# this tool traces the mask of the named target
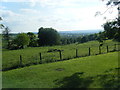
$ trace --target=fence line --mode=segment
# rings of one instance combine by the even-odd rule
[[[42,57],[41,53],[39,53],[40,57],[40,62],[38,63],[42,64]]]
[[[88,54],[90,57],[91,53],[91,48],[89,46],[89,54]]]
[[[99,46],[99,54],[101,54],[101,46]]]
[[[60,56],[60,60],[62,60],[62,54],[61,49],[59,52]]]
[[[22,55],[20,55],[20,65],[18,66],[22,67]]]
[[[117,49],[117,45],[120,45],[120,44],[115,44],[110,46],[106,45],[108,46],[102,48],[102,46],[99,46],[98,49],[98,53],[92,54],[92,50],[91,52],[92,48],[90,47],[88,47],[88,49],[87,54],[83,55],[82,56],[82,52],[81,55],[79,55],[80,51],[79,53],[77,52],[81,50],[78,49],[78,48],[74,50],[73,55],[75,55],[75,56],[68,58],[63,58],[64,52],[63,54],[64,51],[63,50],[59,50],[53,53],[58,54],[57,56],[59,57],[57,57],[58,59],[55,58],[55,60],[52,59],[54,59],[53,55],[51,60],[49,55],[49,60],[48,58],[46,62],[45,60],[46,60],[44,56],[40,51],[39,56],[39,57],[36,62],[38,62],[36,64],[38,64],[39,61],[39,64],[47,63],[59,61],[67,60],[80,57],[84,57],[93,55],[97,55],[111,52],[120,51],[118,47]],[[19,62],[18,66],[15,67],[23,67],[29,65],[31,65],[32,62],[30,61],[29,63],[25,63],[24,65],[23,61],[24,63],[24,57],[23,59],[24,55],[20,55],[19,58]],[[105,51],[107,52],[102,52],[102,49],[107,49]],[[32,63],[34,64],[36,63]],[[10,70],[9,68],[8,70]],[[4,69],[3,71],[5,71]]]
[[[109,51],[108,45],[107,44],[106,48],[107,46],[107,54]]]
[[[78,57],[78,49],[76,49],[76,57]]]

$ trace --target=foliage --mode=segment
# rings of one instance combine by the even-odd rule
[[[105,31],[104,34],[105,32],[105,37],[107,37],[109,39],[113,39],[120,42],[120,18],[118,14],[118,18],[117,18],[113,21],[106,22],[103,26]],[[108,9],[109,11],[109,9],[114,7],[117,6],[118,6],[118,8],[117,8],[119,13],[120,13],[119,9],[120,11],[120,5],[119,7],[120,2],[119,0],[106,0],[109,1],[105,4],[108,6],[111,6],[103,13],[101,14],[101,12],[96,12],[96,15],[94,16],[100,15],[102,15],[107,12]],[[105,0],[101,0],[103,1]]]
[[[104,29],[104,36],[108,38],[109,39],[113,39],[117,41],[120,41],[120,28],[118,24],[119,23],[118,20],[113,21],[107,22],[103,25]]]
[[[49,46],[53,45],[57,45],[60,44],[60,35],[59,34],[55,29],[51,28],[45,28],[41,27],[39,30],[38,35],[39,41],[38,39],[38,43],[40,46],[51,45]]]
[[[82,43],[90,41],[97,40],[98,36],[99,35],[95,33],[95,34],[84,35],[80,35],[77,37],[61,37],[61,42],[63,45],[67,44],[78,43]]]
[[[0,24],[0,29],[2,29],[6,27],[2,24]],[[0,21],[4,20],[2,18],[2,17],[0,17]]]
[[[86,36],[81,36],[77,38],[77,42],[82,43],[90,41],[97,40],[98,36],[96,33],[95,34],[85,35]]]
[[[28,35],[30,39],[29,46],[34,47],[34,46],[38,46],[37,43],[37,39],[35,34],[31,32],[28,32],[27,35]]]
[[[61,44],[63,45],[75,43],[77,42],[77,38],[73,37],[61,37]]]
[[[118,0],[107,0],[109,1],[105,4],[108,5],[115,5],[115,6],[120,4],[120,1]],[[103,1],[104,1],[105,0],[103,0]]]
[[[99,44],[104,44],[102,43],[106,40],[105,33],[103,32],[99,32],[98,35],[99,36],[95,39],[98,40]]]
[[[18,34],[16,38],[14,39],[14,43],[20,47],[20,48],[24,48],[25,46],[29,45],[29,40],[30,42],[29,36],[28,38],[27,34],[23,33],[19,33],[21,34]]]
[[[9,49],[10,47],[10,37],[11,39],[10,34],[10,29],[7,27],[6,26],[3,32],[2,31],[3,41],[7,43],[7,44],[6,48]]]
[[[81,43],[87,42],[88,40],[89,39],[85,36],[84,35],[81,39]]]
[[[117,28],[112,26],[116,26],[114,25],[118,22],[114,21],[112,22],[107,22],[103,25],[105,32],[106,37],[108,37],[108,39],[113,39],[116,32],[117,32]]]

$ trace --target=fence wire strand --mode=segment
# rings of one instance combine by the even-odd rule
[[[82,47],[76,48],[66,49],[62,51],[61,50],[61,55],[60,57],[60,53],[59,51],[53,52],[47,52],[41,53],[41,57],[42,63],[49,63],[59,61],[61,61],[61,59],[64,60],[66,60],[78,57],[84,57],[90,55],[88,54],[93,55],[104,54],[110,52],[116,51],[120,51],[120,44],[115,44],[117,45],[113,44],[115,45],[109,45],[107,50],[107,45],[104,45],[100,47],[100,50],[99,47],[100,46],[96,45],[93,47],[91,47],[93,46],[84,48]],[[22,65],[25,66],[31,65],[34,64],[39,64],[40,62],[40,57],[38,53],[37,54],[33,54],[32,56],[21,54],[22,58]],[[20,61],[19,61],[20,59],[18,55],[18,60],[15,61],[14,58],[12,58],[13,60],[11,60],[7,63],[9,64],[4,64],[3,66],[3,70],[9,68],[19,67],[20,65]],[[101,54],[100,52],[101,49]],[[14,60],[14,62],[12,61]]]

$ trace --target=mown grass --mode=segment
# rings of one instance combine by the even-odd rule
[[[76,57],[76,47],[78,50],[78,56],[87,56],[88,54],[88,48],[91,47],[91,55],[95,55],[99,53],[99,47],[98,49],[99,43],[98,41],[91,41],[86,43],[80,44],[74,44],[66,45],[54,46],[38,47],[31,47],[19,50],[3,50],[3,56],[2,69],[5,70],[9,69],[10,68],[17,68],[19,65],[20,61],[19,59],[21,54],[22,56],[22,60],[23,66],[34,64],[38,64],[40,62],[40,58],[39,54],[41,51],[42,55],[42,63],[55,62],[53,61],[60,60],[59,52],[55,52],[47,53],[48,50],[53,49],[58,49],[63,50],[62,53],[62,59],[68,59]],[[106,47],[108,44],[109,46],[109,50],[114,50],[114,44],[118,43],[119,42],[114,42],[110,40],[107,40],[103,45],[101,49],[102,54],[107,52]],[[118,50],[118,45],[116,49]]]
[[[120,87],[119,83],[115,83],[118,82],[118,77],[117,70],[119,69],[118,66],[118,52],[110,52],[112,53],[98,55],[96,56],[91,56],[80,58],[73,59],[60,62],[50,63],[46,64],[36,65],[31,66],[17,69],[6,71],[5,71],[1,74],[3,74],[2,80],[3,78],[3,88],[102,88],[111,87],[115,88]]]

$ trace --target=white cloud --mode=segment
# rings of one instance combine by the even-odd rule
[[[4,6],[0,6],[0,9],[6,9],[6,7]]]
[[[64,6],[75,6],[75,5],[83,3],[81,4],[91,3],[95,3],[100,1],[98,0],[99,1],[95,0],[1,0],[1,2],[29,2],[30,4],[30,6],[34,7],[37,3],[44,7],[49,6],[53,7]]]
[[[52,27],[58,30],[76,30],[93,29],[101,29],[101,25],[106,21],[102,19],[105,16],[107,16],[108,20],[109,18],[113,18],[117,15],[117,11],[116,8],[113,8],[113,11],[115,11],[111,14],[108,13],[109,11],[102,16],[94,17],[95,13],[98,11],[104,12],[107,9],[104,4],[97,3],[97,1],[95,0],[28,0],[28,1],[26,0],[26,2],[30,2],[30,6],[31,4],[32,8],[27,8],[29,7],[23,8],[21,7],[19,11],[19,14],[12,11],[13,10],[1,9],[0,12],[1,12],[3,17],[5,18],[4,21],[6,25],[10,26],[11,30],[14,32],[22,32],[33,31],[37,32],[39,27]],[[89,6],[83,5],[84,3],[88,5],[90,3],[95,3],[97,4],[93,6],[91,5]],[[42,11],[41,8],[38,7],[37,9],[33,8],[38,4],[44,9]],[[24,2],[24,0],[21,0],[21,2]]]
[[[17,15],[12,12],[13,11],[8,10],[0,10],[0,11],[2,17],[6,17],[15,15]]]
[[[40,11],[33,9],[24,8],[19,10],[23,13],[27,13],[26,14],[28,13],[29,15],[32,14],[38,14]]]

